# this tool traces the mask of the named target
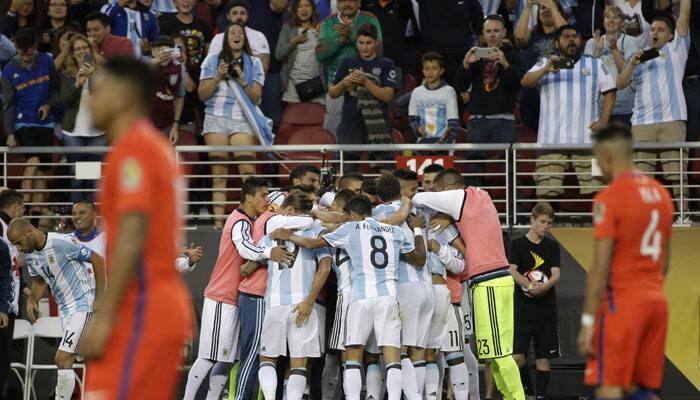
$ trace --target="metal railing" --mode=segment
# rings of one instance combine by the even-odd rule
[[[555,152],[590,151],[590,146],[543,145],[531,143],[489,144],[420,145],[416,144],[386,145],[290,145],[237,147],[185,146],[176,147],[178,161],[188,181],[185,219],[190,227],[212,222],[211,206],[224,204],[230,211],[237,203],[241,177],[236,168],[229,168],[229,174],[222,176],[228,179],[227,200],[222,203],[214,203],[211,199],[211,164],[234,166],[242,163],[231,159],[227,161],[208,161],[207,152],[253,151],[260,155],[257,160],[243,162],[257,165],[258,176],[269,179],[272,184],[271,191],[287,184],[288,172],[300,163],[320,164],[324,162],[340,176],[349,170],[358,170],[368,177],[377,177],[382,167],[394,168],[397,162],[391,159],[371,160],[366,155],[381,153],[399,155],[430,155],[434,157],[450,155],[455,168],[461,171],[467,180],[489,191],[498,210],[503,227],[528,226],[530,209],[537,200],[535,178],[547,174],[536,170],[538,155],[543,152]],[[106,153],[109,149],[105,147],[8,148],[0,147],[2,158],[2,182],[5,187],[17,188],[29,198],[25,205],[30,208],[50,210],[49,220],[69,217],[70,211],[70,193],[95,194],[96,188],[71,189],[71,182],[74,178],[73,164],[68,162],[69,157],[78,153]],[[678,162],[682,179],[664,183],[675,194],[676,212],[681,221],[693,215],[697,220],[700,197],[700,168],[692,168],[700,159],[700,142],[666,144],[642,144],[635,148],[650,151],[679,151],[676,158],[656,158],[656,162]],[[563,192],[562,197],[546,199],[558,208],[557,215],[570,223],[589,224],[592,195],[580,195],[575,171],[568,167],[562,174],[563,184],[555,187]],[[25,177],[21,175],[27,166],[23,154],[52,154],[52,162],[38,164],[49,172],[45,177]],[[21,180],[33,184],[42,180],[47,182],[47,188],[31,188],[29,183],[22,189]],[[359,160],[349,160],[347,154],[360,152],[366,154]],[[661,180],[665,174],[662,170],[649,173]],[[596,191],[603,188],[601,184],[590,186]],[[36,195],[44,196],[43,200],[30,199]],[[690,208],[679,206],[688,203]]]

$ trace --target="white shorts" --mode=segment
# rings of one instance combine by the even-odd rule
[[[295,358],[320,357],[319,322],[315,306],[302,326],[297,326],[296,321],[297,313],[291,311],[295,306],[286,305],[269,308],[265,312],[260,344],[260,356],[275,358],[286,355],[289,348],[289,357]]]
[[[411,347],[426,348],[428,340],[429,328],[432,316],[435,300],[434,291],[432,283],[422,282],[410,282],[398,284],[398,298],[400,313],[402,332],[402,345]]]
[[[451,298],[450,292],[446,285],[434,285],[435,297],[434,309],[430,323],[429,330],[429,335],[427,344],[427,348],[432,349],[438,349],[442,348],[444,342],[448,332],[447,327],[448,313],[453,310],[450,302]]]
[[[203,307],[200,334],[198,358],[208,359],[212,361],[229,362],[235,362],[237,356],[240,325],[239,312],[238,306],[216,301],[205,297]]]
[[[63,352],[72,354],[76,354],[82,337],[89,326],[94,313],[91,312],[77,312],[61,318],[63,332],[63,336],[58,349]]]
[[[373,332],[378,346],[381,347],[387,346],[401,348],[401,321],[399,315],[399,310],[397,300],[390,296],[380,296],[353,301],[348,308],[346,327],[346,346],[366,346],[370,337]]]
[[[445,340],[442,345],[441,350],[446,353],[448,352],[463,351],[464,347],[464,337],[463,314],[459,305],[455,304],[450,304],[446,325],[447,334],[444,338]]]
[[[314,304],[314,308],[316,311],[318,323],[319,342],[320,346],[320,351],[322,354],[326,352],[326,331],[325,327],[326,319],[326,306],[315,302]]]
[[[461,309],[463,313],[464,317],[465,344],[469,342],[469,337],[474,334],[473,324],[472,305],[472,293],[469,287],[469,281],[465,281],[461,283],[462,289],[462,296]]]
[[[349,303],[349,294],[339,293],[337,298],[334,321],[330,334],[329,343],[329,349],[341,351],[345,351],[346,333],[346,322]]]
[[[221,117],[209,114],[205,114],[203,125],[203,134],[218,133],[227,136],[231,136],[237,133],[245,133],[254,136],[254,131],[248,122],[244,119],[240,120]]]

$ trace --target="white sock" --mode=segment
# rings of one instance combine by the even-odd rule
[[[230,373],[232,363],[224,362],[216,362],[213,367],[209,379],[209,390],[207,394],[206,400],[219,400],[222,392],[228,380]]]
[[[404,357],[401,361],[402,382],[402,386],[403,392],[407,400],[421,400],[418,397],[417,379],[413,363],[408,357]]]
[[[464,355],[464,359],[468,372],[469,380],[469,400],[480,400],[479,383],[479,367],[478,362],[475,356],[472,352],[469,345],[465,343]]]
[[[426,375],[425,360],[414,361],[413,363],[416,376],[416,380],[418,392],[418,398],[421,399],[423,398],[423,392],[425,384]]]
[[[369,364],[366,368],[366,376],[365,380],[366,384],[366,400],[381,400],[382,380],[381,371],[378,364]]]
[[[75,386],[75,375],[73,369],[57,369],[57,382],[55,390],[55,400],[71,400]]]
[[[322,374],[322,400],[333,400],[339,380],[339,357],[334,354],[326,354],[325,359],[324,368]]]
[[[277,384],[277,375],[275,365],[269,362],[262,362],[259,367],[258,374],[258,378],[260,386],[265,400],[274,400],[276,396]]]
[[[345,391],[347,400],[359,400],[361,394],[362,386],[361,365],[357,362],[352,361],[348,361],[346,364],[344,376],[345,378]]]
[[[211,368],[215,363],[207,359],[198,358],[193,364],[188,374],[188,378],[183,399],[184,400],[194,400],[199,388],[204,380],[207,376]]]
[[[440,400],[442,399],[444,383],[444,380],[446,375],[446,371],[447,365],[444,358],[445,354],[440,350],[438,353],[437,366],[439,375],[438,386],[437,384],[438,390],[438,395],[437,399]]]
[[[387,373],[386,384],[388,400],[401,400],[401,394],[402,370],[400,365],[396,363],[387,365],[386,369]]]
[[[287,395],[287,400],[301,400],[305,389],[307,380],[305,368],[295,368],[291,370],[286,389]]]
[[[463,353],[459,352],[449,354],[446,358],[450,371],[451,382],[455,400],[467,400],[469,396],[469,385],[470,387],[469,372],[464,360]]]
[[[439,369],[436,363],[432,362],[427,362],[425,369],[425,398],[428,400],[436,400],[440,398],[439,393]]]

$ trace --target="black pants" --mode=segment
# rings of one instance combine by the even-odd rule
[[[8,376],[9,376],[12,352],[12,346],[15,316],[11,314],[9,316],[9,322],[8,326],[4,328],[0,328],[0,399],[5,399],[5,387]]]

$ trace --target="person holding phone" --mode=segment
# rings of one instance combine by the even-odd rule
[[[181,54],[181,50],[175,46],[174,40],[167,36],[162,35],[157,37],[152,47],[153,60],[152,62],[156,69],[158,76],[156,91],[151,103],[150,117],[155,126],[167,136],[171,144],[176,144],[179,137],[180,118],[184,107],[184,99],[186,92],[185,66],[176,60]]]

